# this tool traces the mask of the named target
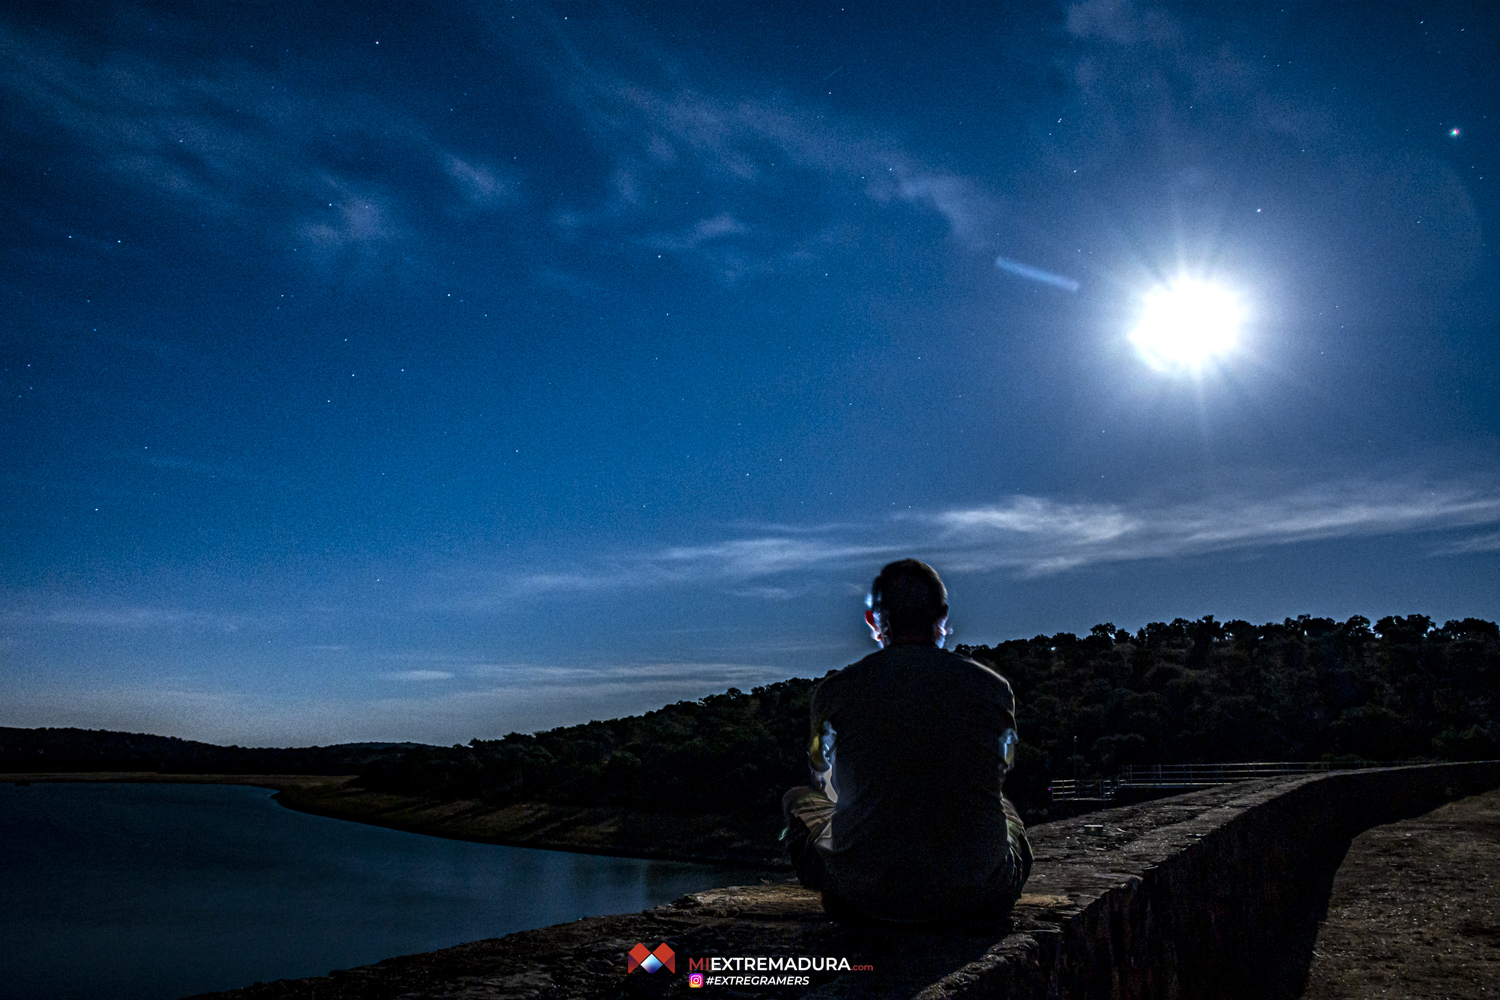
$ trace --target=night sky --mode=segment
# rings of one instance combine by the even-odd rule
[[[1500,616],[1500,85],[1500,6],[1475,3],[669,3],[7,4],[0,16],[0,295],[0,724],[126,729],[257,746],[398,738],[447,743],[640,712],[673,700],[835,669],[873,649],[861,620],[864,590],[883,562],[912,554],[932,562],[950,584],[954,641],[971,643],[1184,617]],[[1188,315],[1185,341],[1220,348],[1192,364],[1152,354],[1131,338],[1163,288],[1206,287],[1242,317]]]

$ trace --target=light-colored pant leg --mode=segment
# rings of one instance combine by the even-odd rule
[[[1007,821],[1007,836],[1009,844],[1009,864],[1011,869],[1004,888],[1005,893],[1011,901],[1018,898],[1031,870],[1033,862],[1033,853],[1026,834],[1024,824],[1013,804],[1002,795],[1002,802]]]

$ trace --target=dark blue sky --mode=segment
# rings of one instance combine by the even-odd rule
[[[670,700],[839,667],[871,648],[859,624],[864,587],[885,560],[917,554],[946,575],[960,643],[1193,616],[1500,615],[1500,263],[1492,237],[1500,212],[1500,11],[1481,4],[798,3],[749,4],[42,4],[0,13],[2,269],[0,273],[0,724],[113,727],[256,745],[396,738],[451,742],[641,711]],[[1156,370],[1127,339],[1152,289],[1185,274],[1229,290],[1246,313],[1237,347],[1196,371]]]

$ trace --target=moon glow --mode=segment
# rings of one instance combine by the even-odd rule
[[[1181,278],[1146,293],[1138,323],[1128,337],[1145,362],[1157,371],[1177,373],[1198,373],[1209,362],[1233,350],[1238,344],[1240,327],[1245,317],[1244,307],[1234,293],[1216,284],[1190,278]]]

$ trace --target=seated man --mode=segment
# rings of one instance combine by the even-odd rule
[[[1029,873],[1032,857],[1022,821],[1000,790],[1015,746],[1014,697],[1008,682],[992,669],[941,648],[948,613],[946,589],[933,568],[908,558],[886,566],[872,584],[865,618],[881,650],[826,678],[813,693],[810,760],[815,786],[794,788],[782,800],[787,819],[786,847],[802,883],[823,891],[825,907],[833,914],[887,921],[928,922],[1002,913],[1015,901]]]

